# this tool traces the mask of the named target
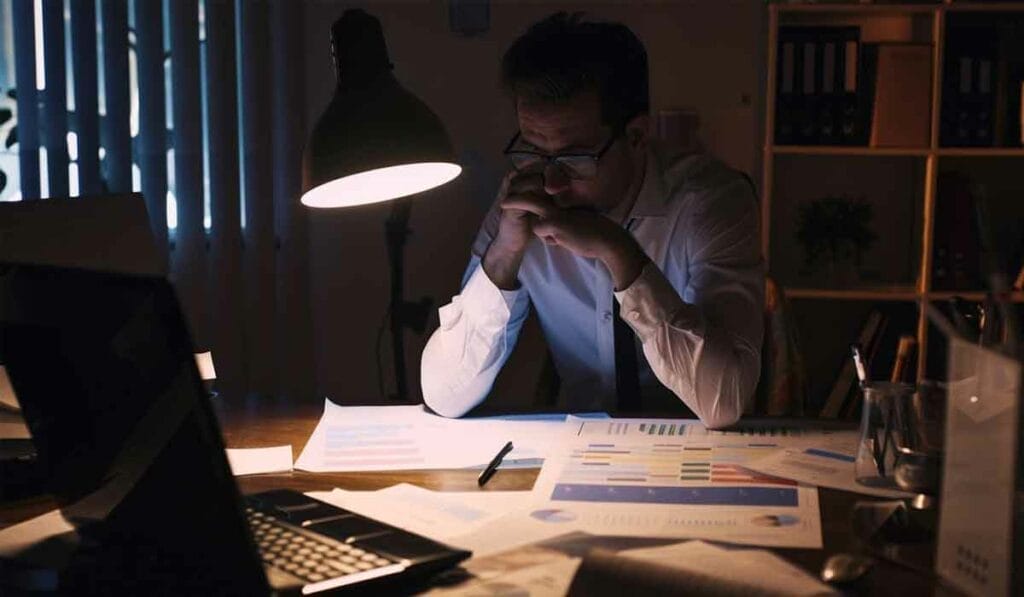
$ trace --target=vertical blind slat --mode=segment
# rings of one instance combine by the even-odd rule
[[[142,190],[147,206],[158,250],[167,255],[168,242],[166,194],[167,188],[166,129],[163,34],[163,13],[161,0],[135,0],[135,20],[137,55],[139,109],[139,163],[141,171]]]
[[[190,322],[194,341],[199,348],[208,348],[208,335],[204,295],[206,261],[203,216],[202,117],[200,99],[200,69],[198,11],[198,0],[176,0],[169,4],[173,120],[174,124],[173,134],[175,185],[178,218],[174,256],[172,267],[177,288]]]
[[[44,45],[44,57],[45,89],[42,94],[43,132],[44,145],[47,150],[47,173],[50,197],[67,197],[69,193],[69,175],[68,171],[69,159],[67,145],[67,86],[66,81],[63,0],[42,0],[42,25]]]
[[[128,47],[128,23],[127,0],[102,0],[103,53],[104,69],[104,90],[106,113],[102,121],[102,140],[106,152],[104,160],[105,177],[108,189],[115,193],[127,193],[132,191],[132,169],[130,126],[130,103]]]
[[[273,359],[274,326],[267,323],[273,321],[276,310],[274,275],[274,235],[270,134],[267,124],[269,120],[268,54],[265,41],[269,32],[267,0],[247,0],[239,4],[241,29],[241,95],[244,189],[246,224],[244,235],[245,240],[244,267],[246,274],[246,340],[251,390],[263,395],[273,395],[276,391],[276,369]]]
[[[304,112],[304,79],[302,70],[293,66],[302,63],[302,6],[286,0],[273,0],[271,20],[271,64],[273,96],[272,107],[275,223],[280,245],[277,257],[277,290],[278,304],[276,358],[282,373],[281,392],[285,397],[309,400],[316,396],[311,314],[308,279],[308,252],[307,213],[299,200],[301,188],[301,159],[305,133]]]
[[[205,0],[206,31],[208,134],[211,228],[210,294],[213,329],[213,352],[218,374],[218,386],[228,395],[239,395],[245,392],[247,375],[245,351],[243,339],[241,256],[241,234],[236,49],[234,0]]]
[[[98,74],[95,0],[72,0],[71,5],[72,59],[74,76],[75,116],[77,139],[79,189],[80,195],[90,195],[102,193],[98,153],[99,142],[98,87],[97,78]]]
[[[41,195],[39,151],[40,136],[39,127],[38,93],[36,87],[36,70],[34,12],[33,0],[13,0],[12,25],[15,50],[15,70],[17,101],[17,130],[19,150],[19,170],[22,199],[38,199]]]

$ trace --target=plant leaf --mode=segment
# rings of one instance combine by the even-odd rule
[[[13,114],[11,110],[6,108],[0,108],[0,125],[2,125],[12,118]]]
[[[1,170],[0,171],[0,193],[2,193],[6,187],[7,181],[7,177],[5,173]]]
[[[17,126],[15,126],[10,132],[5,143],[5,148],[8,149],[12,147],[17,141]]]

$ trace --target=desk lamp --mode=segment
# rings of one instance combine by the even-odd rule
[[[301,203],[314,208],[347,207],[403,198],[395,202],[385,226],[390,267],[391,287],[389,307],[397,393],[394,398],[401,401],[408,397],[402,331],[407,326],[422,332],[430,306],[429,298],[412,304],[403,299],[403,248],[409,232],[407,226],[411,205],[409,196],[449,182],[460,174],[461,168],[455,161],[451,143],[441,121],[421,100],[401,86],[393,74],[380,22],[377,18],[360,9],[349,9],[331,27],[332,53],[337,75],[337,86],[333,97],[312,131],[303,155]]]

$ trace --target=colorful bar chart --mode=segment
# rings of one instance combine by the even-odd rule
[[[797,499],[796,482],[757,472],[740,464],[776,449],[773,445],[754,443],[737,443],[733,445],[699,445],[683,441],[646,443],[602,441],[588,443],[572,452],[554,488],[551,500],[601,501],[649,503],[785,506],[795,505]],[[669,437],[680,432],[680,426],[672,424],[638,426],[643,433],[652,428],[657,435]]]

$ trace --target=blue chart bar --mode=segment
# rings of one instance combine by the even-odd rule
[[[630,503],[753,506],[796,507],[798,503],[797,489],[792,487],[777,488],[773,487],[650,487],[560,483],[555,486],[551,499],[557,501],[605,502]]]
[[[847,455],[829,451],[814,448],[810,448],[805,450],[807,454],[839,460],[852,463],[856,460],[855,458]]]

